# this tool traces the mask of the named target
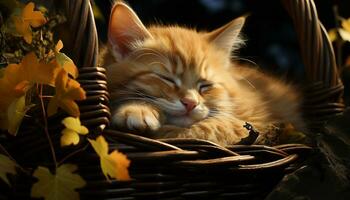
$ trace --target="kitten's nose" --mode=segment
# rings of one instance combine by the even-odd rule
[[[183,98],[180,100],[181,102],[185,107],[187,111],[188,112],[192,111],[198,104],[195,100],[191,99],[184,97],[186,98]]]

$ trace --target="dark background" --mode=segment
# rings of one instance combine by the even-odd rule
[[[287,78],[295,82],[299,82],[303,80],[303,65],[299,53],[299,49],[294,29],[290,18],[282,6],[280,0],[128,0],[127,2],[136,12],[145,25],[155,23],[183,25],[189,27],[195,27],[200,30],[211,30],[217,28],[235,18],[250,13],[243,31],[243,35],[247,41],[246,46],[241,49],[238,54],[241,58],[250,60],[256,63],[259,67]],[[314,0],[318,11],[319,18],[327,30],[335,27],[335,19],[332,6],[337,5],[339,9],[339,15],[345,18],[350,18],[350,0],[344,0],[338,1],[334,0]],[[107,24],[110,12],[112,1],[106,0],[95,0],[95,4],[97,5],[104,16],[104,20],[97,19],[97,23],[100,40],[106,43],[106,36]],[[345,61],[345,55],[350,55],[349,47],[350,42],[344,46],[343,52]]]

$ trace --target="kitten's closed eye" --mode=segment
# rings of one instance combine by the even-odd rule
[[[161,74],[155,73],[155,75],[156,75],[163,80],[167,81],[166,82],[171,84],[177,86],[177,84],[175,80],[175,79],[172,78]]]
[[[203,92],[207,91],[213,87],[213,83],[207,82],[202,82],[198,84],[200,86],[198,86],[199,88],[199,92],[201,93],[205,93]]]

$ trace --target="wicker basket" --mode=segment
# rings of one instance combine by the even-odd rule
[[[67,161],[78,164],[80,173],[87,182],[87,186],[79,190],[82,199],[233,199],[263,199],[283,177],[301,166],[311,148],[300,144],[290,144],[271,147],[258,145],[235,145],[224,147],[204,140],[190,139],[177,139],[155,140],[131,134],[108,129],[110,115],[105,70],[97,66],[98,42],[95,24],[89,0],[65,0],[57,1],[66,13],[71,34],[65,43],[70,45],[67,52],[80,69],[79,81],[87,93],[87,99],[80,103],[81,117],[82,123],[96,134],[103,134],[110,144],[110,149],[117,149],[125,153],[131,161],[130,173],[133,180],[126,182],[115,181],[107,182],[101,172],[99,164],[99,159],[92,149],[88,148],[72,157]],[[315,6],[312,0],[282,0],[286,9],[293,19],[300,43],[302,56],[305,64],[307,81],[309,85],[305,91],[304,115],[313,130],[319,129],[326,120],[342,112],[344,108],[342,101],[343,86],[339,78],[332,47],[325,31],[318,19]],[[37,162],[42,162],[49,156],[45,154],[49,147],[45,139],[34,134],[35,128],[27,124],[21,130],[20,139],[6,141],[5,145],[21,164],[26,167],[35,166]],[[27,174],[16,177],[11,191],[6,191],[4,196],[0,195],[0,199],[28,199],[30,191],[30,186],[33,181]],[[53,141],[58,141],[61,126],[59,122],[63,115],[58,115],[50,120],[50,129],[53,133]],[[58,158],[68,152],[63,151],[57,153]]]

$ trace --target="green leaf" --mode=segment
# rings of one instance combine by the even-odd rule
[[[9,185],[10,185],[9,180],[7,178],[7,174],[11,174],[15,175],[16,173],[15,166],[16,168],[16,163],[13,161],[8,157],[2,154],[0,154],[0,179],[1,179],[6,183]]]
[[[27,111],[35,105],[26,105],[25,99],[25,95],[22,96],[16,99],[12,102],[8,108],[7,112],[8,120],[8,132],[12,135],[16,135],[22,121]]]
[[[56,59],[58,63],[62,68],[66,62],[73,62],[68,56],[63,53],[57,53],[56,55]]]
[[[78,74],[78,71],[74,63],[68,56],[63,53],[56,53],[56,59],[58,64],[66,70],[69,74],[73,76],[74,79],[77,78]]]
[[[31,197],[38,198],[43,198],[46,200],[76,200],[80,199],[78,193],[74,190],[83,187],[87,184],[80,175],[72,173],[77,170],[77,166],[70,164],[64,164],[57,168],[55,175],[51,173],[48,168],[43,167],[39,166],[35,171],[33,175],[34,177],[38,178],[38,182],[33,185],[31,191]]]

